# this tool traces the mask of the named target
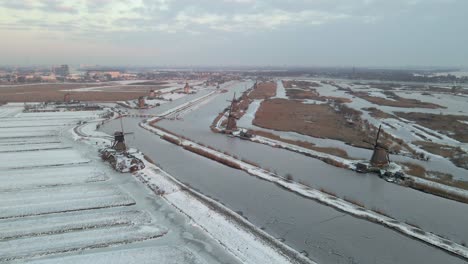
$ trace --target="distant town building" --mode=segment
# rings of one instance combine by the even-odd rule
[[[89,78],[102,81],[108,81],[120,79],[122,77],[122,73],[120,71],[108,70],[88,70],[86,73],[87,78]]]
[[[116,79],[121,77],[121,72],[117,71],[109,71],[104,74],[106,74],[110,76],[112,80],[113,79]]]
[[[58,67],[55,67],[53,70],[54,74],[60,76],[65,77],[69,75],[69,69],[68,65],[62,65]]]
[[[49,82],[55,82],[57,80],[55,74],[51,73],[53,74],[42,76],[41,77],[42,81]]]

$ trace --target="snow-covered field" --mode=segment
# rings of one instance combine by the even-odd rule
[[[86,163],[90,160],[85,158],[78,153],[72,149],[55,149],[53,150],[27,151],[23,151],[19,154],[20,151],[14,152],[8,152],[0,154],[0,159],[5,161],[0,164],[0,170],[8,169],[23,168],[45,166],[56,166],[68,164],[77,164]]]
[[[136,206],[136,200],[127,192],[118,185],[110,183],[111,178],[107,169],[90,155],[77,148],[75,143],[63,135],[79,121],[97,118],[101,112],[22,113],[18,108],[7,105],[0,108],[0,179],[2,183],[0,187],[0,261],[12,262],[29,260],[35,258],[51,256],[60,253],[80,251],[93,248],[100,248],[146,240],[162,236],[167,233],[167,228],[153,223],[149,214],[141,210],[129,209]]]
[[[126,245],[140,241],[155,240],[166,235],[170,228],[157,222],[150,212],[142,209],[138,202],[139,198],[118,183],[118,177],[131,177],[131,175],[118,175],[97,159],[97,154],[70,140],[71,136],[68,131],[80,121],[95,119],[103,112],[22,113],[19,108],[8,105],[0,107],[0,200],[0,262],[21,262],[37,259],[44,259],[61,254],[70,255],[84,252],[88,249],[93,250]],[[127,258],[138,260],[148,259],[149,256],[140,256],[140,250],[131,251]],[[172,251],[175,258],[183,259],[187,250]],[[97,258],[103,261],[107,255],[113,253],[105,253]],[[174,243],[171,238],[167,244]],[[54,259],[60,263],[61,259]]]

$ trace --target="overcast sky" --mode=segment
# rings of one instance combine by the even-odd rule
[[[0,0],[0,64],[63,64],[140,65],[227,65],[300,66],[382,66],[393,67],[416,66],[468,66],[468,0],[69,0]]]

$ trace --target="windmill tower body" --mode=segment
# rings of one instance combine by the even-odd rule
[[[123,152],[127,150],[127,147],[126,147],[124,135],[126,135],[121,131],[116,131],[114,134],[114,141],[112,145],[112,148],[116,150],[116,151]]]
[[[232,131],[237,129],[236,119],[235,118],[233,114],[234,110],[235,111],[236,106],[235,93],[233,99],[231,102],[230,108],[229,111],[228,120],[226,126],[226,130],[228,131]]]
[[[228,119],[228,121],[226,126],[226,130],[229,131],[233,131],[237,129],[237,124],[235,118],[233,116],[229,116]]]
[[[189,94],[190,92],[190,87],[187,81],[184,87],[184,92],[185,94]]]
[[[233,114],[234,113],[235,113],[239,111],[238,99],[237,101],[236,97],[234,92],[234,94],[233,99],[232,99],[230,108]]]
[[[378,147],[375,147],[370,162],[373,167],[384,167],[388,165],[389,164],[388,153],[386,149],[380,146],[376,146]]]
[[[376,167],[381,168],[389,165],[389,158],[388,149],[382,144],[378,143],[379,135],[380,137],[381,126],[379,126],[379,128],[374,146],[374,148],[370,163],[372,167]]]
[[[124,132],[124,130],[122,118],[120,118],[121,131],[115,131],[114,134],[114,140],[112,143],[111,148],[112,148],[118,152],[125,152],[127,151],[127,147],[125,141],[125,135],[133,134],[133,132]]]

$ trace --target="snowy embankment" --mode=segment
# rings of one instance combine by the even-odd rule
[[[180,114],[183,112],[187,112],[192,110],[199,106],[197,106],[197,105],[218,93],[220,93],[217,91],[213,91],[209,93],[200,97],[194,99],[180,105],[174,108],[168,110],[158,115],[162,117],[168,118],[174,115]]]
[[[461,197],[461,199],[468,199],[468,191],[463,189],[450,186],[422,178],[414,176],[408,175],[404,176],[411,179],[414,181],[414,182],[423,185],[437,189],[444,191],[448,193],[453,194],[459,197]]]
[[[160,136],[170,138],[176,142],[178,141],[180,146],[198,149],[203,152],[208,153],[237,166],[252,175],[271,182],[300,195],[317,201],[321,203],[360,218],[366,219],[393,229],[407,236],[414,238],[462,257],[468,259],[468,249],[464,246],[418,228],[383,215],[346,201],[337,197],[330,195],[295,182],[291,182],[277,175],[253,165],[249,164],[217,151],[200,145],[194,142],[180,138],[150,125],[151,120],[144,123],[140,123],[140,126]]]

